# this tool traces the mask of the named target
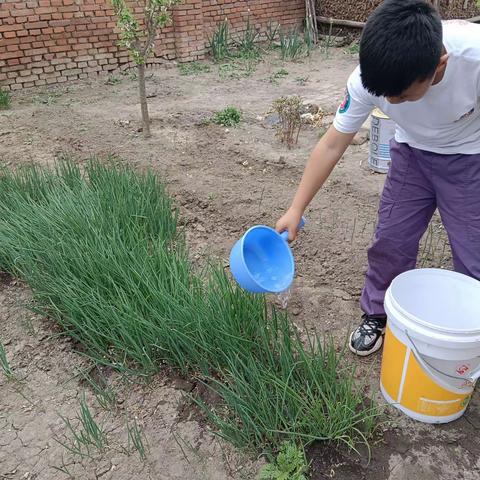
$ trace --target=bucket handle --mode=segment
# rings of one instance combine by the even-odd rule
[[[452,375],[444,372],[429,363],[419,351],[415,344],[413,340],[410,336],[407,330],[403,333],[405,333],[411,344],[413,348],[414,353],[420,363],[425,366],[425,365],[430,369],[447,377],[457,380],[461,380],[465,382],[465,386],[472,387],[474,386],[477,379],[480,378],[480,365],[476,370],[471,373],[469,377],[464,377]]]

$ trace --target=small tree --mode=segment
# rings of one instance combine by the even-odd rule
[[[139,22],[128,6],[125,0],[112,0],[113,7],[118,20],[118,25],[121,31],[121,44],[126,47],[137,66],[141,109],[144,136],[147,138],[151,136],[150,129],[150,121],[146,96],[145,77],[145,67],[148,57],[152,54],[155,44],[155,38],[158,30],[168,25],[171,20],[170,8],[181,0],[142,0],[144,4],[143,21],[144,19],[144,29],[142,30]]]

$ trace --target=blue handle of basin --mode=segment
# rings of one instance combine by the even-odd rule
[[[297,231],[301,230],[305,225],[306,221],[306,220],[302,215],[300,223],[297,228]],[[287,242],[288,240],[288,230],[286,230],[280,234],[283,240]]]

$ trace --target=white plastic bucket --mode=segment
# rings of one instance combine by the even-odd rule
[[[386,115],[376,107],[371,114],[370,135],[370,153],[368,162],[371,169],[379,173],[387,173],[391,164],[390,149],[390,140],[395,136],[395,123]]]
[[[480,282],[467,276],[454,272],[438,269],[418,269],[401,274],[392,283],[385,296],[385,308],[388,317],[381,373],[381,390],[386,400],[412,418],[429,423],[445,423],[459,418],[465,411],[477,380],[480,376]]]

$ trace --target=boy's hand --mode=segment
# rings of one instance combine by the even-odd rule
[[[303,213],[303,212],[292,207],[276,222],[276,227],[277,232],[281,233],[286,230],[288,230],[288,239],[291,243],[296,238]]]

